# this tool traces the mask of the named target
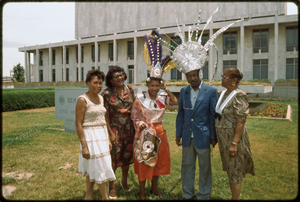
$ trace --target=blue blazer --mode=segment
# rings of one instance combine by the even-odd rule
[[[189,144],[191,139],[191,132],[193,131],[194,138],[195,144],[199,149],[205,149],[210,148],[211,139],[216,139],[215,128],[215,108],[218,98],[218,94],[217,89],[204,83],[203,83],[195,103],[194,109],[192,109],[192,105],[190,99],[190,90],[191,86],[189,85],[181,89],[180,94],[180,98],[178,108],[178,114],[176,120],[176,137],[182,137],[182,146],[186,148]]]

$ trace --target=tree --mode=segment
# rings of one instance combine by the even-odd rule
[[[17,65],[13,67],[13,79],[11,80],[19,82],[24,82],[25,80],[24,74],[25,72],[24,67],[20,65],[22,64],[18,63]]]

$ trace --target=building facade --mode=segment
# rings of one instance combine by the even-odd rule
[[[75,40],[24,47],[18,49],[25,54],[25,82],[54,81],[76,81],[85,80],[86,72],[92,69],[99,69],[106,74],[110,66],[117,65],[124,68],[128,75],[126,83],[137,83],[146,80],[146,64],[144,60],[144,37],[151,29],[158,29],[160,33],[165,35],[165,40],[175,46],[181,43],[180,39],[177,35],[178,29],[176,22],[176,17],[187,41],[189,27],[197,23],[199,10],[201,10],[200,27],[199,25],[200,34],[207,20],[219,5],[219,11],[213,15],[213,23],[209,24],[203,32],[202,40],[203,44],[216,32],[224,26],[238,19],[244,19],[244,21],[237,23],[224,32],[214,41],[218,49],[218,70],[215,79],[220,79],[224,68],[234,66],[238,67],[244,74],[244,80],[259,79],[257,80],[268,79],[273,82],[279,79],[298,79],[298,15],[286,15],[286,3],[279,2],[271,3],[248,2],[210,3],[142,3],[75,3]],[[209,51],[208,61],[203,69],[203,79],[211,79],[214,67],[216,50],[212,47]],[[174,69],[164,75],[165,80],[186,80],[185,75]],[[164,54],[172,55],[172,51],[166,50]],[[34,79],[30,77],[29,73],[33,69]],[[30,61],[30,54],[33,54],[34,61]],[[29,63],[33,63],[33,68],[30,67]]]

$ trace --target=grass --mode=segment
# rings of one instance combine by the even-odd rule
[[[9,184],[18,187],[7,199],[12,200],[83,200],[85,193],[85,178],[77,173],[78,163],[79,141],[76,133],[47,129],[51,128],[64,128],[64,121],[55,119],[54,107],[2,113],[3,126],[2,137],[2,169],[5,173],[18,171],[34,173],[33,177],[29,179],[17,180],[2,178],[2,184]],[[294,199],[298,193],[298,101],[292,100],[275,101],[292,105],[292,121],[251,119],[247,119],[247,127],[251,145],[251,150],[253,155],[256,175],[252,176],[247,174],[243,181],[243,186],[240,200],[267,200]],[[182,198],[181,179],[181,147],[177,147],[175,143],[175,128],[176,114],[166,113],[163,125],[167,132],[171,155],[171,174],[159,177],[158,187],[164,195],[163,199],[150,194],[150,181],[146,181],[146,199],[151,200],[167,199],[172,200]],[[223,172],[218,146],[216,146],[212,160],[213,185],[211,200],[230,200],[231,194],[226,172]],[[130,166],[128,183],[132,190],[130,194],[122,191],[119,183],[121,179],[121,168],[116,169],[116,191],[119,200],[137,200],[139,191],[137,177],[134,173],[133,165]],[[101,200],[101,195],[98,188],[94,185],[94,200]],[[67,163],[72,164],[71,168],[58,170]],[[196,173],[195,188],[198,193],[198,173]]]

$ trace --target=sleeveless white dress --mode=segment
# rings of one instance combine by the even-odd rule
[[[86,97],[82,95],[78,97],[84,98],[87,103],[83,122],[82,126],[83,128],[84,136],[90,155],[90,159],[86,159],[82,157],[82,146],[80,143],[79,163],[78,168],[78,172],[90,177],[90,182],[94,182],[100,184],[109,181],[114,181],[116,178],[112,168],[111,157],[109,147],[109,138],[105,120],[106,109],[103,105],[103,97],[99,95],[100,96],[101,104],[95,104]]]

